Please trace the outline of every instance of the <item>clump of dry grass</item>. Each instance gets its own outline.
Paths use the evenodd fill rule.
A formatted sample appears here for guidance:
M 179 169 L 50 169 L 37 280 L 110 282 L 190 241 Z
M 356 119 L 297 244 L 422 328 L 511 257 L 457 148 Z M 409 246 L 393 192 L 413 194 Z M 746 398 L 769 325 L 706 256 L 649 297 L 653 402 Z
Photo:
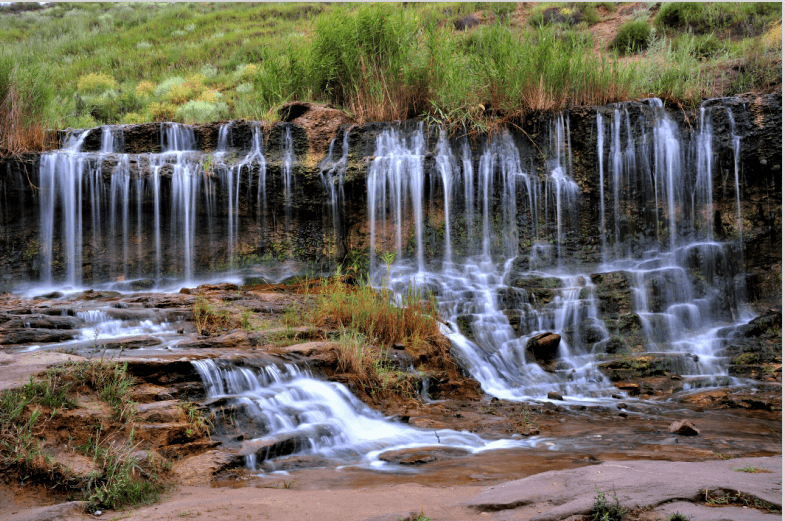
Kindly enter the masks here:
M 388 290 L 376 290 L 368 284 L 354 285 L 346 283 L 340 273 L 325 281 L 315 301 L 309 317 L 312 323 L 317 326 L 332 325 L 357 331 L 375 343 L 388 347 L 396 343 L 402 343 L 409 349 L 416 351 L 422 348 L 424 343 L 435 340 L 441 336 L 438 327 L 438 315 L 434 301 L 418 291 L 413 289 L 402 295 L 401 305 L 396 305 L 394 295 Z

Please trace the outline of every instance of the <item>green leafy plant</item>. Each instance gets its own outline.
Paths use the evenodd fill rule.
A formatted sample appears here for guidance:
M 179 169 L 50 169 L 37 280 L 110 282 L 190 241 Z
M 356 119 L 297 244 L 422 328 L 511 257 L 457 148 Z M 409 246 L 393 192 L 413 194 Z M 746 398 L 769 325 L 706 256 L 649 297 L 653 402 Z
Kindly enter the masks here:
M 622 521 L 627 512 L 626 508 L 622 507 L 616 494 L 615 490 L 612 492 L 611 499 L 608 498 L 606 492 L 600 492 L 597 488 L 597 495 L 593 506 L 590 512 L 589 521 Z

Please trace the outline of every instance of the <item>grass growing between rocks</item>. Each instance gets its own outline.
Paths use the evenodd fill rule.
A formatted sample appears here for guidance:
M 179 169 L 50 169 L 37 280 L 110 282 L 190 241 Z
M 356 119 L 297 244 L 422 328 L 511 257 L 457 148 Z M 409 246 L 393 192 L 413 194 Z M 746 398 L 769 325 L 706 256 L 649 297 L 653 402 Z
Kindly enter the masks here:
M 57 365 L 43 373 L 40 382 L 32 379 L 21 388 L 0 392 L 0 468 L 7 476 L 17 478 L 23 485 L 27 480 L 44 484 L 71 497 L 85 501 L 86 509 L 90 513 L 103 508 L 115 508 L 153 501 L 165 485 L 159 474 L 165 469 L 154 465 L 143 468 L 132 455 L 138 448 L 133 439 L 133 427 L 129 436 L 125 436 L 124 431 L 136 414 L 136 404 L 129 398 L 134 379 L 127 374 L 127 365 L 105 360 L 88 360 Z M 47 427 L 63 410 L 78 408 L 75 397 L 82 396 L 93 393 L 112 410 L 115 427 L 105 432 L 103 422 L 78 450 L 92 461 L 92 470 L 86 474 L 79 474 L 53 457 L 46 440 Z
M 397 343 L 403 344 L 406 348 L 416 352 L 425 348 L 425 344 L 441 336 L 439 331 L 437 309 L 433 299 L 414 289 L 406 292 L 399 303 L 395 302 L 393 293 L 388 290 L 377 290 L 367 284 L 348 284 L 339 272 L 333 277 L 324 280 L 319 292 L 315 296 L 309 319 L 316 326 L 331 325 L 356 331 L 374 342 L 386 347 L 391 347 Z

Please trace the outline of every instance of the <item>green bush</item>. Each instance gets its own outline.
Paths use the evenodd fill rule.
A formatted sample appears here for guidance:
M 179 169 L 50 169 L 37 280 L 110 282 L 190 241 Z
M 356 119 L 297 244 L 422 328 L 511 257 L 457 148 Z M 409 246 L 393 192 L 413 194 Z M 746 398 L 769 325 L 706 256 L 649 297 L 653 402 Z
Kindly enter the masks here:
M 614 40 L 612 41 L 611 46 L 622 53 L 636 53 L 646 49 L 648 46 L 648 42 L 651 31 L 650 25 L 645 21 L 631 21 L 624 24 L 620 27 Z
M 207 78 L 214 78 L 219 73 L 216 67 L 210 64 L 206 64 L 201 68 L 200 73 Z
M 621 506 L 615 491 L 612 494 L 612 501 L 606 497 L 607 493 L 598 491 L 589 519 L 591 521 L 622 521 L 628 510 Z
M 187 123 L 198 123 L 216 121 L 227 118 L 229 114 L 229 109 L 227 103 L 221 102 L 189 101 L 177 109 L 175 114 L 177 118 Z
M 176 76 L 177 77 L 168 78 L 159 84 L 156 88 L 154 92 L 156 98 L 160 98 L 166 95 L 173 86 L 178 85 L 185 83 L 185 81 L 182 77 Z
M 694 20 L 700 17 L 703 12 L 703 7 L 700 3 L 694 2 L 675 2 L 673 3 L 662 3 L 660 10 L 655 20 L 655 25 L 659 27 L 668 28 L 676 28 L 688 25 Z

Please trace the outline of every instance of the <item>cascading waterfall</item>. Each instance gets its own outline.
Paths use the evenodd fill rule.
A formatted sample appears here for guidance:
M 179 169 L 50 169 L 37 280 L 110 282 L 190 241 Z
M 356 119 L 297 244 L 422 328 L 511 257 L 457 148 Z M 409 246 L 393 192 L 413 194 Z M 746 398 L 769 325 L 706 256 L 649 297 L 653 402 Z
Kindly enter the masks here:
M 375 149 L 368 164 L 367 199 L 371 271 L 378 284 L 384 278 L 398 292 L 417 284 L 434 291 L 457 355 L 489 393 L 517 399 L 541 395 L 552 389 L 574 397 L 600 395 L 611 386 L 596 368 L 597 354 L 618 344 L 626 326 L 641 329 L 633 348 L 684 356 L 686 374 L 723 376 L 725 361 L 715 355 L 724 340 L 716 336 L 720 327 L 742 319 L 745 313 L 739 297 L 742 242 L 740 140 L 729 108 L 732 148 L 733 168 L 739 241 L 717 242 L 713 176 L 724 169 L 713 126 L 722 114 L 716 106 L 705 104 L 691 137 L 683 136 L 658 99 L 638 104 L 619 104 L 596 114 L 599 202 L 598 264 L 575 260 L 589 186 L 574 177 L 570 122 L 565 113 L 554 115 L 548 126 L 544 150 L 535 149 L 502 131 L 473 151 L 468 140 L 426 133 L 422 125 L 410 132 L 389 128 L 376 134 Z M 118 128 L 102 126 L 100 153 L 80 151 L 90 131 L 71 135 L 63 150 L 41 155 L 40 238 L 41 281 L 79 286 L 89 262 L 94 280 L 147 277 L 193 280 L 209 266 L 236 267 L 235 257 L 249 233 L 281 233 L 275 225 L 267 227 L 269 194 L 286 213 L 288 235 L 295 185 L 294 127 L 285 124 L 273 168 L 281 168 L 275 192 L 267 191 L 267 169 L 261 125 L 251 123 L 240 139 L 233 121 L 218 129 L 218 145 L 212 157 L 198 152 L 192 127 L 169 123 L 160 125 L 161 152 L 143 155 L 124 154 Z M 349 158 L 350 129 L 344 131 L 339 156 L 337 138 L 319 169 L 324 193 L 324 230 L 331 226 L 336 239 L 345 236 L 343 183 Z M 630 307 L 611 319 L 601 309 L 604 273 L 621 280 L 632 296 Z M 527 354 L 527 342 L 544 331 L 560 335 L 558 363 L 546 371 Z M 389 262 L 393 253 L 396 262 L 382 275 L 378 258 Z M 111 260 L 101 266 L 90 260 L 107 251 Z M 256 205 L 256 223 L 246 214 Z
M 163 277 L 177 275 L 189 282 L 196 274 L 196 254 L 209 256 L 211 265 L 221 261 L 214 242 L 222 236 L 226 246 L 226 257 L 230 267 L 235 255 L 240 226 L 239 212 L 241 179 L 245 174 L 250 188 L 258 171 L 259 205 L 266 208 L 266 160 L 262 152 L 260 124 L 252 125 L 251 149 L 238 163 L 229 167 L 223 165 L 231 153 L 232 141 L 231 123 L 221 126 L 215 155 L 206 157 L 196 150 L 196 139 L 192 127 L 167 122 L 160 127 L 160 153 L 141 155 L 123 154 L 122 132 L 107 126 L 100 128 L 101 148 L 97 153 L 82 152 L 81 147 L 91 130 L 69 137 L 62 150 L 42 155 L 40 173 L 42 187 L 40 209 L 41 281 L 48 285 L 54 284 L 53 269 L 62 259 L 65 284 L 74 288 L 82 284 L 82 265 L 89 261 L 83 253 L 83 241 L 90 237 L 86 243 L 93 258 L 103 251 L 108 253 L 108 266 L 102 270 L 92 263 L 92 279 L 127 280 L 133 278 L 153 277 L 160 282 Z M 143 176 L 139 163 L 149 164 L 149 175 Z M 111 171 L 106 184 L 102 172 Z M 294 159 L 289 153 L 289 171 Z
M 291 454 L 310 454 L 383 469 L 384 463 L 377 457 L 384 452 L 409 448 L 435 446 L 462 449 L 469 453 L 501 448 L 532 447 L 540 443 L 541 439 L 487 441 L 474 434 L 443 429 L 435 430 L 423 430 L 386 420 L 381 414 L 362 403 L 343 385 L 316 379 L 307 371 L 289 363 L 282 367 L 273 365 L 257 368 L 236 365 L 231 362 L 219 360 L 202 360 L 191 362 L 202 378 L 208 399 L 223 399 L 224 408 L 234 408 L 253 418 L 256 431 L 261 437 L 244 442 L 249 446 L 262 448 L 247 452 L 246 463 L 251 469 L 256 468 L 263 460 Z M 286 451 L 276 451 L 276 446 L 287 446 Z
M 421 129 L 408 136 L 390 131 L 378 141 L 368 185 L 373 252 L 385 251 L 378 237 L 394 238 L 399 255 L 402 243 L 416 246 L 411 262 L 399 258 L 384 278 L 399 293 L 416 284 L 433 289 L 457 356 L 487 392 L 504 399 L 539 398 L 552 389 L 576 398 L 602 395 L 611 385 L 596 368 L 597 354 L 618 343 L 619 330 L 608 328 L 599 313 L 597 287 L 579 265 L 564 265 L 566 245 L 581 203 L 579 186 L 573 178 L 568 118 L 557 114 L 550 128 L 550 154 L 544 175 L 524 173 L 518 146 L 505 134 L 495 136 L 478 157 L 476 186 L 474 182 L 474 161 L 468 145 L 463 146 L 459 162 L 442 136 L 436 143 L 433 161 L 423 170 Z M 601 264 L 595 271 L 623 278 L 630 287 L 633 327 L 640 327 L 641 350 L 680 354 L 683 374 L 703 376 L 705 382 L 720 382 L 727 373 L 722 359 L 715 354 L 723 343 L 716 331 L 741 317 L 732 278 L 739 269 L 738 248 L 714 241 L 712 187 L 714 140 L 708 113 L 703 113 L 699 130 L 691 142 L 684 144 L 660 100 L 652 99 L 643 107 L 651 122 L 651 131 L 634 121 L 624 104 L 614 108 L 607 141 L 604 116 L 597 114 L 600 190 Z M 466 231 L 471 229 L 476 211 L 481 231 L 479 249 L 465 248 L 461 258 L 456 257 L 454 235 L 445 231 L 442 242 L 434 248 L 442 253 L 440 270 L 437 256 L 422 257 L 422 218 L 406 206 L 422 200 L 408 195 L 424 184 L 425 175 L 444 192 L 444 216 L 466 214 Z M 561 335 L 556 369 L 545 370 L 526 353 L 528 340 L 545 331 Z M 643 211 L 652 204 L 658 210 L 652 221 L 647 251 L 635 245 L 626 213 Z M 462 201 L 454 197 L 453 179 L 463 179 Z M 613 202 L 613 221 L 606 220 L 605 194 Z M 393 225 L 392 233 L 384 231 L 380 216 Z M 693 277 L 706 281 L 693 290 Z M 519 226 L 529 218 L 533 226 Z M 542 223 L 546 235 L 538 235 Z

